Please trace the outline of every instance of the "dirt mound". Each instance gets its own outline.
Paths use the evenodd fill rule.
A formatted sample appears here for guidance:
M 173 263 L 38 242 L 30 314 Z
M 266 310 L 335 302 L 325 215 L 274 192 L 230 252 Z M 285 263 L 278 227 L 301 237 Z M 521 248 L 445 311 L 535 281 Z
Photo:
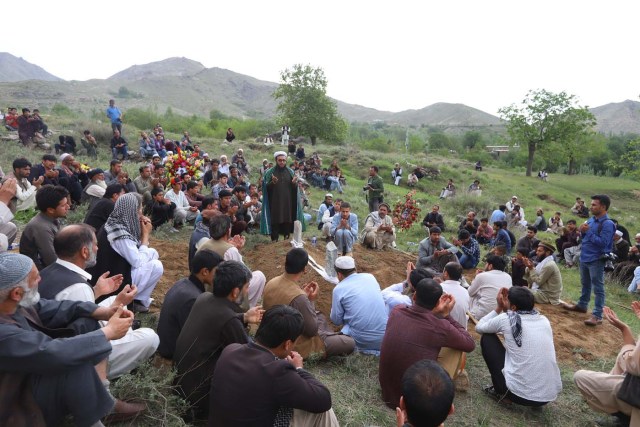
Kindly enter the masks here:
M 164 300 L 164 297 L 168 290 L 179 280 L 189 275 L 188 258 L 188 241 L 167 241 L 152 238 L 150 241 L 150 246 L 158 251 L 164 268 L 164 273 L 157 286 L 152 294 L 154 301 L 150 309 L 153 312 L 159 312 L 161 306 Z
M 553 328 L 557 357 L 559 361 L 571 363 L 614 357 L 621 345 L 621 338 L 618 330 L 606 322 L 594 329 L 582 324 L 588 315 L 565 311 L 559 307 L 548 305 L 540 305 L 536 308 L 549 319 Z M 415 262 L 415 255 L 393 250 L 385 251 L 372 251 L 356 247 L 354 254 L 358 271 L 370 273 L 376 277 L 382 288 L 405 280 L 406 265 L 408 261 Z M 151 311 L 159 311 L 166 293 L 175 282 L 189 274 L 187 264 L 188 242 L 174 241 L 152 240 L 151 246 L 158 250 L 164 266 L 164 274 L 153 294 L 154 302 Z M 248 251 L 242 251 L 245 262 L 253 270 L 261 270 L 268 280 L 284 273 L 284 257 L 291 247 L 289 241 L 259 245 Z M 331 292 L 333 285 L 325 281 L 316 271 L 309 267 L 301 282 L 316 281 L 320 286 L 320 294 L 315 306 L 328 316 L 331 309 Z M 324 242 L 318 242 L 317 248 L 307 244 L 305 248 L 318 264 L 325 265 Z M 473 278 L 473 273 L 465 274 L 469 283 Z M 472 323 L 469 328 L 474 333 Z
M 355 248 L 354 255 L 358 271 L 370 273 L 376 277 L 382 288 L 405 280 L 406 263 L 410 261 L 415 261 L 415 256 L 398 251 L 374 251 Z M 246 263 L 254 270 L 259 270 L 263 272 L 268 280 L 284 273 L 284 261 L 286 253 L 291 249 L 291 244 L 287 241 L 271 244 L 259 245 L 249 252 L 243 255 Z M 320 285 L 320 293 L 316 303 L 316 308 L 328 316 L 331 310 L 332 290 L 334 285 L 326 281 L 312 268 L 308 266 L 307 270 L 300 283 L 315 281 Z M 319 241 L 316 248 L 308 244 L 304 248 L 319 265 L 325 266 L 325 244 Z

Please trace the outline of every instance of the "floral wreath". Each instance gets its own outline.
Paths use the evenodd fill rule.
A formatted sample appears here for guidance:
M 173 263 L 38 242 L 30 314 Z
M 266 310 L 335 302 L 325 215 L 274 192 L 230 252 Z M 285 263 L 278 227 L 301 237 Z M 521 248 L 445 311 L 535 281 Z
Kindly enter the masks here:
M 197 153 L 189 155 L 185 155 L 185 152 L 178 148 L 176 148 L 176 153 L 168 156 L 165 160 L 166 175 L 170 180 L 173 178 L 180 178 L 185 172 L 194 178 L 199 179 L 202 174 L 201 168 L 203 161 L 199 158 Z
M 416 193 L 416 189 L 406 194 L 404 201 L 399 201 L 395 204 L 392 215 L 394 224 L 400 231 L 404 230 L 408 230 L 419 217 L 421 209 L 417 206 L 417 202 L 412 198 Z

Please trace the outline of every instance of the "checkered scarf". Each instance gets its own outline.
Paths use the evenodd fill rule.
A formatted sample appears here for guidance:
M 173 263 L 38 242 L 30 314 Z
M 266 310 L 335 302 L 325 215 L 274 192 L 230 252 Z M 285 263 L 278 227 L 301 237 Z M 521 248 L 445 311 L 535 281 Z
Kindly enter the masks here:
M 524 310 L 510 311 L 507 312 L 513 336 L 516 343 L 518 347 L 522 347 L 522 332 L 521 319 L 520 315 L 536 315 L 540 313 L 534 309 L 529 311 Z
M 119 197 L 116 202 L 113 211 L 108 218 L 104 226 L 105 231 L 109 242 L 113 244 L 113 241 L 120 239 L 130 239 L 139 245 L 141 236 L 140 220 L 138 214 L 139 208 L 141 203 L 136 194 L 128 193 Z

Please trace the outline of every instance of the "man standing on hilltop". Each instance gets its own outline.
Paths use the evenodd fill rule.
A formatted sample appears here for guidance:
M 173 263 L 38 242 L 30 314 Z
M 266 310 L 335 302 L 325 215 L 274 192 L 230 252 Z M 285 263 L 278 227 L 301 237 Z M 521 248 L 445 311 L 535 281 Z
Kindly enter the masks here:
M 575 305 L 563 304 L 565 309 L 586 314 L 591 295 L 592 288 L 595 295 L 595 305 L 591 317 L 583 322 L 588 326 L 596 326 L 602 324 L 602 315 L 605 302 L 604 276 L 605 256 L 613 251 L 613 236 L 615 232 L 615 224 L 609 218 L 607 214 L 611 201 L 608 195 L 593 195 L 591 199 L 591 212 L 594 216 L 579 227 L 582 238 L 582 246 L 580 258 L 580 271 L 582 291 L 579 301 Z
M 106 110 L 106 114 L 109 118 L 111 122 L 112 130 L 114 131 L 117 129 L 122 134 L 122 119 L 123 115 L 120 109 L 117 106 L 116 108 L 114 99 L 109 99 L 109 106 Z

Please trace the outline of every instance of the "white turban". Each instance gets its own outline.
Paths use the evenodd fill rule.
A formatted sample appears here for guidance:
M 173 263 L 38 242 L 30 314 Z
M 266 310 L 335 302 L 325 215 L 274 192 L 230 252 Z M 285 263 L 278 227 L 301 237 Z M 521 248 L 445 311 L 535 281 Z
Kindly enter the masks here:
M 287 153 L 284 151 L 278 151 L 274 153 L 274 160 L 278 158 L 276 157 L 283 156 L 287 157 Z

